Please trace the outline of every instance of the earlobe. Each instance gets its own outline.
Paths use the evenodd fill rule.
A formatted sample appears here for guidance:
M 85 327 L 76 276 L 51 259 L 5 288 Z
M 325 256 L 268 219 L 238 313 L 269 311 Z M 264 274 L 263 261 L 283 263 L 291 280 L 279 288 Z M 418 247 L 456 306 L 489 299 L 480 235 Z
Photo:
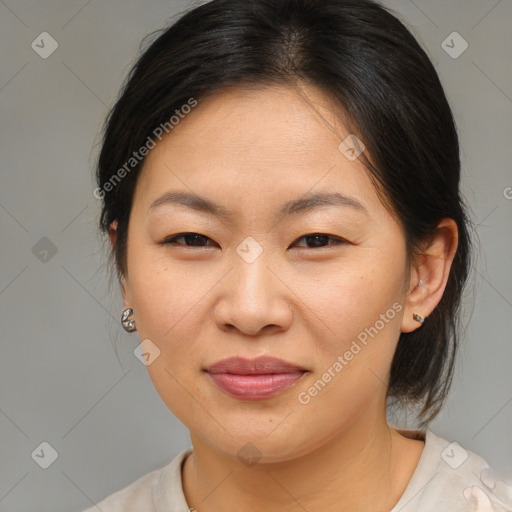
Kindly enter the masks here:
M 454 219 L 446 218 L 439 223 L 434 233 L 424 245 L 420 253 L 416 255 L 412 264 L 410 280 L 411 285 L 405 301 L 404 316 L 402 320 L 401 332 L 411 332 L 421 327 L 423 323 L 421 319 L 425 320 L 432 312 L 440 302 L 447 284 L 450 271 L 457 248 L 458 242 L 458 230 Z

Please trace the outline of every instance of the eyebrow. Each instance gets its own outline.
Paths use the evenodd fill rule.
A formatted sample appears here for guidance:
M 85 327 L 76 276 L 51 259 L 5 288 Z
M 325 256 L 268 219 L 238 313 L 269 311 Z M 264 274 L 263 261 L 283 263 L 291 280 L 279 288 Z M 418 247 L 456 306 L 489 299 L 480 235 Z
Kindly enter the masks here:
M 330 206 L 337 206 L 348 207 L 363 213 L 368 214 L 367 210 L 362 203 L 351 197 L 346 196 L 336 192 L 327 193 L 328 192 L 309 194 L 303 197 L 285 202 L 276 213 L 277 216 L 285 216 L 296 215 L 308 212 L 321 207 Z M 226 219 L 228 219 L 233 216 L 233 212 L 227 209 L 223 206 L 211 200 L 192 193 L 181 191 L 169 191 L 153 201 L 148 210 L 148 213 L 163 205 L 181 205 L 200 212 Z

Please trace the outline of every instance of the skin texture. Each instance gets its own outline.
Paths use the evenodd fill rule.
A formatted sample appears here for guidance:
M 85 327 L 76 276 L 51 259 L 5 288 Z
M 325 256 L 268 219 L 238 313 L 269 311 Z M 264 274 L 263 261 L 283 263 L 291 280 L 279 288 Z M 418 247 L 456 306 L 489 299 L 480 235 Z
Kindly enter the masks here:
M 441 299 L 457 243 L 457 228 L 451 219 L 442 220 L 435 235 L 417 256 L 408 261 L 402 226 L 382 204 L 360 160 L 350 161 L 337 147 L 348 134 L 327 98 L 312 86 L 230 89 L 203 101 L 148 154 L 136 188 L 128 230 L 127 273 L 122 280 L 125 307 L 132 307 L 140 340 L 150 339 L 162 352 L 146 369 L 164 403 L 189 428 L 194 452 L 183 464 L 184 491 L 188 504 L 199 512 L 247 510 L 256 511 L 390 510 L 406 488 L 422 452 L 424 442 L 406 438 L 386 423 L 386 392 L 391 361 L 400 333 L 422 327 L 412 319 L 412 311 L 427 317 Z M 270 354 L 309 370 L 293 387 L 270 399 L 255 402 L 235 399 L 220 390 L 203 370 L 210 364 L 234 355 L 249 358 Z M 329 383 L 305 405 L 298 400 L 299 392 L 308 390 L 367 327 L 373 326 L 394 304 L 402 307 Z M 363 205 L 364 211 L 348 206 L 325 206 L 285 217 L 275 214 L 284 202 L 326 190 L 349 196 Z M 178 205 L 166 204 L 148 211 L 151 203 L 167 191 L 191 192 L 223 205 L 233 216 L 221 218 Z M 263 251 L 249 264 L 236 249 L 250 235 Z M 255 465 L 247 466 L 236 455 L 250 441 L 261 457 Z M 161 242 L 185 231 L 205 236 L 188 246 L 183 237 L 168 245 Z M 321 232 L 347 241 L 323 240 L 319 245 L 303 236 Z M 115 244 L 115 226 L 109 235 Z

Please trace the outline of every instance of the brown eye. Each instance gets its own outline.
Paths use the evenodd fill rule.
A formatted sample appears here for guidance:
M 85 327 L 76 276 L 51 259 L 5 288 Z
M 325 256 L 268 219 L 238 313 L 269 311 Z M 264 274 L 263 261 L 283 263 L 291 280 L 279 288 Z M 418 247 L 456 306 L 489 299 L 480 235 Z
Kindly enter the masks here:
M 329 245 L 336 245 L 349 243 L 347 241 L 339 237 L 322 233 L 314 233 L 300 237 L 298 240 L 304 239 L 306 242 L 306 248 L 314 248 L 325 247 Z M 330 244 L 329 242 L 334 242 Z M 297 242 L 294 243 L 297 244 Z
M 204 235 L 197 233 L 190 232 L 188 233 L 182 233 L 165 239 L 162 243 L 164 245 L 170 245 L 172 244 L 189 246 L 196 247 L 203 247 L 207 246 L 208 241 L 214 242 L 211 239 Z M 178 242 L 178 240 L 182 240 L 185 242 Z

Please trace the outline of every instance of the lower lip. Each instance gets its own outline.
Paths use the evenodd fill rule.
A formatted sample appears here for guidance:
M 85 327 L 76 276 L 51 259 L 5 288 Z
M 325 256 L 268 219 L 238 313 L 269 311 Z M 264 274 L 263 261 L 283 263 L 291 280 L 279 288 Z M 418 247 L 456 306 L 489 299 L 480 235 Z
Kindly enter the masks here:
M 208 373 L 218 387 L 229 394 L 237 398 L 249 400 L 260 400 L 270 398 L 289 388 L 303 376 L 305 372 L 289 372 L 291 373 L 273 374 L 249 375 L 244 375 L 221 373 Z

